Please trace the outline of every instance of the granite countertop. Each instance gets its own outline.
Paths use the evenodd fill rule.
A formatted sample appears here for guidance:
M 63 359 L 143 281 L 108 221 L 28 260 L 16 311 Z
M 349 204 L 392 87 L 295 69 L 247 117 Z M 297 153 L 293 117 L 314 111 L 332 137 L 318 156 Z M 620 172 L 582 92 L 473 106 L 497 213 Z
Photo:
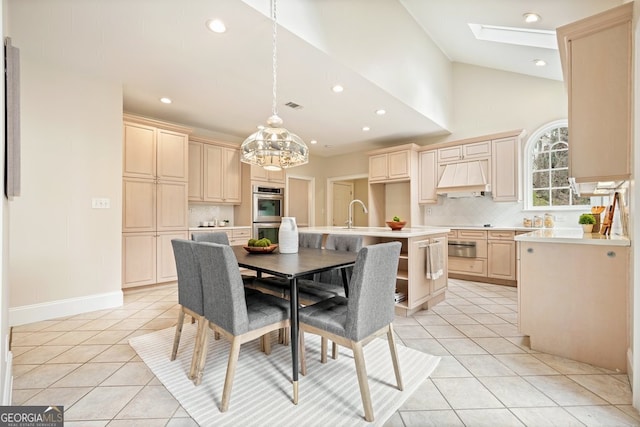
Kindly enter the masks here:
M 525 234 L 520 235 L 515 237 L 515 241 L 526 242 L 553 243 L 593 245 L 618 246 L 630 246 L 631 242 L 628 237 L 616 235 L 606 236 L 596 233 L 583 233 L 582 229 L 574 228 L 551 228 L 547 229 L 541 229 Z
M 444 227 L 421 226 L 411 227 L 406 227 L 398 231 L 393 231 L 388 227 L 356 227 L 349 229 L 345 227 L 327 226 L 322 226 L 318 227 L 304 227 L 298 229 L 300 233 L 346 234 L 354 234 L 366 236 L 381 237 L 398 237 L 402 238 L 415 237 L 448 233 L 451 229 Z

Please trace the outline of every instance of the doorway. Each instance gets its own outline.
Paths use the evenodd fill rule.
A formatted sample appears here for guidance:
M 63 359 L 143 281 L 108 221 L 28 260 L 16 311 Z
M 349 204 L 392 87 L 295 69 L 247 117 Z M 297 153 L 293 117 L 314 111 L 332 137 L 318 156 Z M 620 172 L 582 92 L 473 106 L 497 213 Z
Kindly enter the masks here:
M 287 176 L 287 181 L 285 199 L 285 207 L 286 216 L 295 217 L 297 227 L 310 227 L 315 225 L 315 180 L 313 177 Z
M 368 207 L 368 174 L 355 175 L 329 178 L 327 180 L 327 201 L 326 224 L 336 226 L 344 226 L 348 218 L 348 207 L 350 202 L 354 199 L 359 199 Z M 353 212 L 354 216 L 354 226 L 368 226 L 368 215 L 364 213 L 362 209 L 356 207 Z

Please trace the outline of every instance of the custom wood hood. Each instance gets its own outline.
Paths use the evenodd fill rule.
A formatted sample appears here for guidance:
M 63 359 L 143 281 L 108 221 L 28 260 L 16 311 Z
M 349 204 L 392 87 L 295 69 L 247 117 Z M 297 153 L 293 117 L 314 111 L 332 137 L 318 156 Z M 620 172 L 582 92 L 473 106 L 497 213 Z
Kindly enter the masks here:
M 490 191 L 490 186 L 482 167 L 480 161 L 465 161 L 467 162 L 451 163 L 446 165 L 439 182 L 436 190 L 437 194 L 444 194 L 460 192 L 477 192 Z

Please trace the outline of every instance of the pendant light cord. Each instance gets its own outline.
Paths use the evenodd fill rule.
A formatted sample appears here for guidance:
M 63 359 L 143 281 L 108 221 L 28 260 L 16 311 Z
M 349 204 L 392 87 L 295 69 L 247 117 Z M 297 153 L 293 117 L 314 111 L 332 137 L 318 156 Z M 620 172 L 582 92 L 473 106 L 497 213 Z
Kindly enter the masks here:
M 277 25 L 276 4 L 276 0 L 272 0 L 271 2 L 273 25 L 272 47 L 273 49 L 272 63 L 273 81 L 273 94 L 272 111 L 274 116 L 277 116 Z

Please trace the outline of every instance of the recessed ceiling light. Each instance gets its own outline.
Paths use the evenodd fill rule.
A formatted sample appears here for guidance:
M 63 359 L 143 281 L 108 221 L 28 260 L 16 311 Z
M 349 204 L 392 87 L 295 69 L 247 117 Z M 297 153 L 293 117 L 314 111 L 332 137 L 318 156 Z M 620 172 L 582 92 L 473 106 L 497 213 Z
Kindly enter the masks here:
M 332 91 L 336 93 L 340 93 L 343 92 L 344 89 L 343 86 L 337 84 L 332 87 Z
M 206 24 L 207 28 L 213 32 L 218 33 L 222 33 L 226 32 L 226 28 L 225 23 L 218 19 L 211 19 L 206 22 Z
M 161 99 L 160 97 L 160 102 L 161 102 L 165 104 L 171 104 L 172 102 L 172 100 L 170 98 L 166 97 L 162 97 Z
M 384 115 L 386 114 L 386 110 L 382 109 L 379 109 L 374 112 L 378 115 Z
M 325 144 L 324 147 L 327 148 L 331 148 L 334 146 L 327 144 Z
M 366 132 L 370 130 L 370 127 L 366 126 L 364 126 L 363 128 L 362 126 L 362 131 Z
M 541 59 L 534 59 L 533 61 L 535 65 L 539 67 L 543 67 L 547 65 L 546 61 Z
M 534 23 L 540 21 L 541 19 L 540 15 L 539 15 L 535 13 L 526 13 L 523 15 L 525 23 Z
M 317 144 L 317 140 L 312 140 L 311 139 L 310 144 Z

